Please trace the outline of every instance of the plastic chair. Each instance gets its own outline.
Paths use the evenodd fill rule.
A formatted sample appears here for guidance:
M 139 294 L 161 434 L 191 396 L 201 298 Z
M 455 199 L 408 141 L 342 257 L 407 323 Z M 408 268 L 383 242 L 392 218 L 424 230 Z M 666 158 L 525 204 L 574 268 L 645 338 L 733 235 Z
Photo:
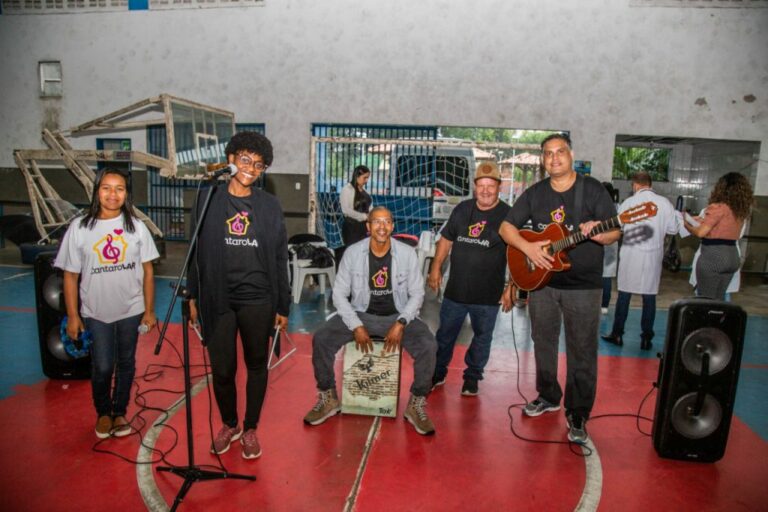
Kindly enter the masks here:
M 306 277 L 311 276 L 318 276 L 321 294 L 326 295 L 326 285 L 325 280 L 327 279 L 330 287 L 332 287 L 335 280 L 335 260 L 330 266 L 324 267 L 312 267 L 312 259 L 304 259 L 298 257 L 296 249 L 298 245 L 308 243 L 316 247 L 322 247 L 327 248 L 328 246 L 324 239 L 318 235 L 310 234 L 298 234 L 291 237 L 288 241 L 288 248 L 290 256 L 289 265 L 289 271 L 292 281 L 292 288 L 293 302 L 297 304 L 300 302 L 301 294 Z
M 426 278 L 429 271 L 429 263 L 434 258 L 436 245 L 434 239 L 434 234 L 428 230 L 420 233 L 417 249 L 417 254 L 419 263 L 419 267 L 424 277 Z

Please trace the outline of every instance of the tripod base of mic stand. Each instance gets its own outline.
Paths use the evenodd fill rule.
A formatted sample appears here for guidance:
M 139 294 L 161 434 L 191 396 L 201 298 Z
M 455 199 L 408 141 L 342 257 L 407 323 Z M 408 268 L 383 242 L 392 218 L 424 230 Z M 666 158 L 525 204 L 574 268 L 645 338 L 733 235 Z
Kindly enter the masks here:
M 183 500 L 188 491 L 195 482 L 202 481 L 222 479 L 238 479 L 256 481 L 256 476 L 224 472 L 220 471 L 204 470 L 196 466 L 180 466 L 176 467 L 158 466 L 156 470 L 173 473 L 184 478 L 184 481 L 178 493 L 170 510 L 173 512 Z

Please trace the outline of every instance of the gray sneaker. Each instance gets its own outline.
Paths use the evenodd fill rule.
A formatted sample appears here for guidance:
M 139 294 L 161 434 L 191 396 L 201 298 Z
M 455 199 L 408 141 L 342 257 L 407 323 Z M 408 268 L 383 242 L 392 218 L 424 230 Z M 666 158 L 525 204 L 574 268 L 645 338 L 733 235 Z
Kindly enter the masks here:
M 315 426 L 323 423 L 330 417 L 341 412 L 341 407 L 335 389 L 332 389 L 318 392 L 318 401 L 312 409 L 308 412 L 303 421 L 307 424 Z
M 586 420 L 581 416 L 574 414 L 568 414 L 567 419 L 568 433 L 567 437 L 571 442 L 579 444 L 586 444 L 589 438 L 586 428 Z
M 432 422 L 426 414 L 426 397 L 411 395 L 404 416 L 407 421 L 412 424 L 416 431 L 422 435 L 431 435 L 435 433 L 435 428 Z
M 526 415 L 530 417 L 535 417 L 547 412 L 552 412 L 560 410 L 560 405 L 551 403 L 539 396 L 534 400 L 527 404 L 523 410 Z

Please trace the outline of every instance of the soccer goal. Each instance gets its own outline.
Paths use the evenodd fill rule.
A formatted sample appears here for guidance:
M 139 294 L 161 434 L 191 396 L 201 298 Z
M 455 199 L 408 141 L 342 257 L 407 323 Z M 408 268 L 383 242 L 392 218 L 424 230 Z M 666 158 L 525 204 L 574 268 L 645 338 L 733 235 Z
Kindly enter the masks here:
M 393 212 L 395 223 L 394 233 L 419 236 L 422 231 L 437 231 L 448 218 L 456 204 L 473 196 L 473 176 L 477 165 L 484 161 L 493 161 L 499 166 L 502 177 L 501 198 L 511 204 L 525 188 L 541 178 L 539 167 L 539 146 L 535 144 L 515 143 L 493 143 L 463 140 L 421 140 L 328 136 L 313 136 L 311 141 L 310 198 L 310 230 L 324 237 L 331 248 L 342 246 L 341 229 L 343 218 L 339 203 L 339 195 L 344 185 L 350 181 L 353 170 L 357 165 L 364 165 L 371 169 L 371 177 L 366 187 L 373 200 L 374 206 L 384 205 Z

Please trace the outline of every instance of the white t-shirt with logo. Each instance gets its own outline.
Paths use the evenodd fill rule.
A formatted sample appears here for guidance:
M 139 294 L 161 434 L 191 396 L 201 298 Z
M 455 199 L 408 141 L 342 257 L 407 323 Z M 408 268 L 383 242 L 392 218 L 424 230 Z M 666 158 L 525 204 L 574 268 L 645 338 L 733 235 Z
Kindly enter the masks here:
M 143 263 L 157 259 L 159 255 L 150 233 L 142 221 L 134 219 L 135 232 L 129 233 L 125 228 L 122 214 L 112 219 L 97 219 L 92 229 L 81 226 L 82 216 L 73 220 L 63 239 L 55 261 L 54 266 L 66 271 L 81 274 L 80 287 L 81 315 L 85 318 L 93 318 L 106 323 L 113 322 L 143 313 L 145 309 L 143 293 Z

